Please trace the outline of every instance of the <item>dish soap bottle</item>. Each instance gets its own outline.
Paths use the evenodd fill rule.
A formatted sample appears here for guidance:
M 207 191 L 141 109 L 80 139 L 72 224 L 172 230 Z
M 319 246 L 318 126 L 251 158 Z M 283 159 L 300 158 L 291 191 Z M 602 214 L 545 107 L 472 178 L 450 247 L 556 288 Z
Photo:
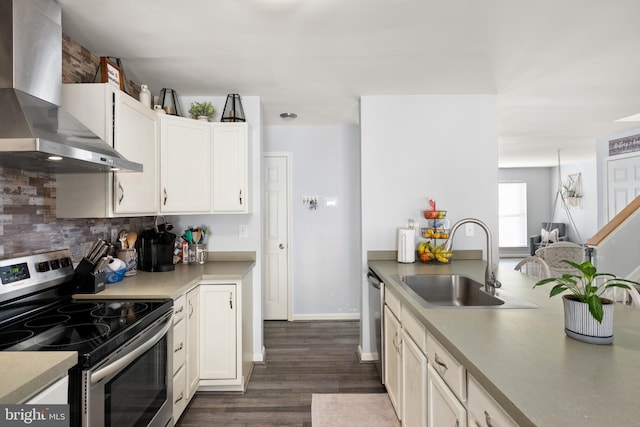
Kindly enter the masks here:
M 151 106 L 151 93 L 146 84 L 141 84 L 141 88 L 139 96 L 139 101 L 144 105 L 149 108 L 153 108 Z

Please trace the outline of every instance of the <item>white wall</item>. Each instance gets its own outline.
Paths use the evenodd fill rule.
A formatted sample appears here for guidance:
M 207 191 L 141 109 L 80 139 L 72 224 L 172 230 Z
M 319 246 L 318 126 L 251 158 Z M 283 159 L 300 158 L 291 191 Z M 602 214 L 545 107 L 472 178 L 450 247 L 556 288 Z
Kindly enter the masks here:
M 249 174 L 250 214 L 214 215 L 190 215 L 172 216 L 168 218 L 175 228 L 174 233 L 179 236 L 189 226 L 207 225 L 211 230 L 211 235 L 208 242 L 208 251 L 252 251 L 256 253 L 256 264 L 253 277 L 253 300 L 254 320 L 253 329 L 254 333 L 253 346 L 254 360 L 261 360 L 263 348 L 262 303 L 262 231 L 261 198 L 262 118 L 260 96 L 242 96 L 242 104 L 246 118 L 250 126 L 249 161 Z M 188 115 L 188 110 L 191 102 L 211 101 L 217 111 L 214 120 L 219 122 L 227 96 L 209 96 L 187 97 L 180 97 L 183 114 Z M 248 238 L 239 238 L 238 230 L 240 225 L 247 225 L 248 231 Z M 186 168 L 181 159 L 175 159 L 175 164 L 171 167 Z M 188 158 L 187 152 L 184 158 Z
M 264 135 L 264 152 L 292 152 L 292 279 L 293 319 L 359 318 L 360 305 L 360 134 L 358 126 L 267 126 Z M 302 203 L 302 196 L 317 196 L 319 203 L 317 210 L 311 210 Z M 337 197 L 338 207 L 324 207 L 324 197 Z
M 368 327 L 365 320 L 368 315 L 368 287 L 365 279 L 367 250 L 397 250 L 397 228 L 406 226 L 408 218 L 421 218 L 421 225 L 426 224 L 421 210 L 428 209 L 427 198 L 436 200 L 438 208 L 447 211 L 451 222 L 467 217 L 475 217 L 486 223 L 493 232 L 493 253 L 497 255 L 498 229 L 498 149 L 496 97 L 487 95 L 418 95 L 412 96 L 366 96 L 361 98 L 362 238 L 361 268 L 362 306 L 361 350 L 366 353 L 371 352 Z M 476 227 L 475 237 L 466 237 L 460 232 L 454 240 L 454 249 L 485 249 L 485 234 Z
M 563 208 L 559 195 L 555 210 L 554 222 L 563 222 L 567 224 L 567 232 L 570 241 L 582 244 L 596 233 L 599 230 L 597 218 L 598 202 L 599 197 L 598 190 L 596 164 L 596 159 L 588 162 L 569 164 L 561 164 L 561 179 L 564 180 L 571 174 L 581 173 L 582 187 L 582 198 L 578 206 L 573 206 L 567 202 L 567 209 Z M 551 181 L 550 194 L 555 195 L 559 187 L 558 178 L 558 167 L 551 168 Z M 571 226 L 569 216 L 573 221 L 575 229 Z

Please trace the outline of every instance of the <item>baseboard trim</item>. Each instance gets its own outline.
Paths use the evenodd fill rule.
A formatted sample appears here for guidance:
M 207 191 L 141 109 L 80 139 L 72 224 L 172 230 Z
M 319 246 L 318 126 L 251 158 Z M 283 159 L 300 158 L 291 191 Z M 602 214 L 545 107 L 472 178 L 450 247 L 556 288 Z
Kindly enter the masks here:
M 261 353 L 254 353 L 253 356 L 253 362 L 256 364 L 265 364 L 266 362 L 266 349 L 263 345 Z
M 375 353 L 369 352 L 364 352 L 363 353 L 362 348 L 359 344 L 357 352 L 358 356 L 360 362 L 374 362 L 378 360 L 378 354 L 376 351 Z
M 297 314 L 292 316 L 292 321 L 300 321 L 323 320 L 360 320 L 360 313 L 319 313 L 315 314 Z

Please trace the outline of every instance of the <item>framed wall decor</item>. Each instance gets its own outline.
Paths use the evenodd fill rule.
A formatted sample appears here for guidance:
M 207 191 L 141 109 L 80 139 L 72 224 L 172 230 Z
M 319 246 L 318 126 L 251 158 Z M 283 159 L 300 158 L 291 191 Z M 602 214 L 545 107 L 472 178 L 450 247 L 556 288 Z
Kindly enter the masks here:
M 124 78 L 123 73 L 120 67 L 114 63 L 110 61 L 107 57 L 100 57 L 100 78 L 102 83 L 111 83 L 119 87 L 124 92 Z

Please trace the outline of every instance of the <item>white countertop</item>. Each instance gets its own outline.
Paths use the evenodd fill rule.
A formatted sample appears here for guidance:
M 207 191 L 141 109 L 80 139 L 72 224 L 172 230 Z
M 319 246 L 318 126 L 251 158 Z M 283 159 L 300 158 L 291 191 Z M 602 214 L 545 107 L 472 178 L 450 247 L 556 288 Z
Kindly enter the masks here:
M 448 265 L 426 264 L 400 264 L 394 261 L 369 261 L 369 265 L 384 281 L 388 289 L 401 299 L 423 322 L 427 328 L 467 369 L 521 426 L 623 426 L 640 425 L 640 414 L 637 409 L 637 391 L 640 386 L 640 311 L 620 304 L 616 306 L 614 322 L 614 341 L 612 345 L 593 345 L 576 341 L 565 336 L 562 303 L 560 297 L 548 298 L 550 288 L 531 289 L 536 280 L 507 268 L 499 269 L 497 277 L 503 284 L 503 291 L 538 305 L 535 309 L 424 308 L 390 276 L 396 275 L 460 273 L 483 282 L 485 262 L 476 260 L 454 261 Z

